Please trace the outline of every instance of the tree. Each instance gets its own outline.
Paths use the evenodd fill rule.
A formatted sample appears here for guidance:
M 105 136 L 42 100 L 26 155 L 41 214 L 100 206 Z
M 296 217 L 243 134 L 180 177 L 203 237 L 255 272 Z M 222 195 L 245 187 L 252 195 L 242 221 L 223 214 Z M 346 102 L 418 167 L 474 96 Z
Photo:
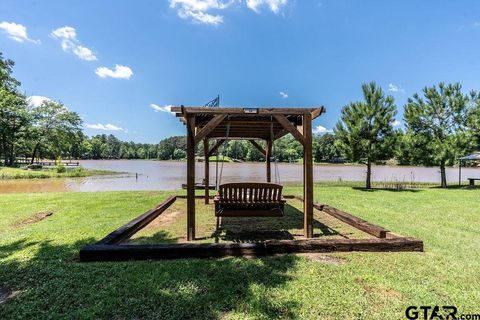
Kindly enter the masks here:
M 467 124 L 469 141 L 470 143 L 468 147 L 469 151 L 480 151 L 480 92 L 474 91 L 470 91 L 470 98 L 468 112 Z
M 93 138 L 92 138 L 90 142 L 91 158 L 96 159 L 101 159 L 103 150 L 105 149 L 105 145 L 99 138 L 95 137 Z
M 334 134 L 328 133 L 323 134 L 315 136 L 313 142 L 313 154 L 315 162 L 321 162 L 323 161 L 330 162 L 337 158 L 341 157 L 341 153 L 338 149 L 336 142 L 337 139 Z
M 42 145 L 46 145 L 52 149 L 55 154 L 55 158 L 61 155 L 67 146 L 71 146 L 75 141 L 76 135 L 81 131 L 80 127 L 83 122 L 77 113 L 69 111 L 62 103 L 53 101 L 44 101 L 40 106 L 33 109 L 33 128 L 35 144 L 31 156 L 31 163 L 33 163 L 38 150 Z
M 351 160 L 367 164 L 366 188 L 371 190 L 371 166 L 375 161 L 387 159 L 393 155 L 395 139 L 395 133 L 392 125 L 396 112 L 396 108 L 393 96 L 385 96 L 383 90 L 375 84 L 375 81 L 368 84 L 362 84 L 362 88 L 364 101 L 353 102 L 343 107 L 341 114 L 341 119 L 337 124 L 335 128 L 335 133 L 338 138 L 337 144 Z
M 15 92 L 18 86 L 20 86 L 20 82 L 13 77 L 11 76 L 13 67 L 14 65 L 14 61 L 12 60 L 3 58 L 3 56 L 1 52 L 0 53 L 0 87 L 10 92 Z
M 3 153 L 5 161 L 5 165 L 13 165 L 16 158 L 16 148 L 19 147 L 19 140 L 25 138 L 26 128 L 30 119 L 27 107 L 27 103 L 25 97 L 17 91 L 17 87 L 21 84 L 12 75 L 12 71 L 14 64 L 12 60 L 4 58 L 0 51 L 0 159 Z
M 448 84 L 441 83 L 437 86 L 427 87 L 423 88 L 423 97 L 415 93 L 412 98 L 409 98 L 405 106 L 404 119 L 407 132 L 411 136 L 412 142 L 422 147 L 422 152 L 416 156 L 417 161 L 432 163 L 440 166 L 441 178 L 441 187 L 447 187 L 446 174 L 446 165 L 453 164 L 456 158 L 468 148 L 468 143 L 466 125 L 467 127 L 469 109 L 468 107 L 469 97 L 462 92 L 460 83 Z
M 173 154 L 175 150 L 176 149 L 180 149 L 186 151 L 186 136 L 174 136 L 165 139 L 160 142 L 158 146 L 158 158 L 161 160 L 169 160 L 173 158 Z
M 1 148 L 0 157 L 3 152 L 5 162 L 5 166 L 14 165 L 16 157 L 16 147 L 18 147 L 18 142 L 20 138 L 24 137 L 31 118 L 29 114 L 25 97 L 17 92 L 8 90 L 6 88 L 0 87 L 0 134 Z
M 186 151 L 179 149 L 175 149 L 173 153 L 172 159 L 177 160 L 185 159 L 187 155 L 186 152 Z

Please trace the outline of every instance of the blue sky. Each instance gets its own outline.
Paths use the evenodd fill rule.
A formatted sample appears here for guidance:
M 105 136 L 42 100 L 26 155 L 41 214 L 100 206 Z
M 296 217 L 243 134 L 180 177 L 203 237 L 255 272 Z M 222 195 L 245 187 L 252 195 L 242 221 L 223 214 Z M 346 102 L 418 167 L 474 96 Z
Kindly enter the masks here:
M 465 90 L 480 89 L 480 1 L 287 0 L 219 0 L 107 1 L 1 0 L 0 5 L 0 52 L 16 62 L 14 76 L 22 82 L 22 90 L 29 96 L 39 96 L 61 101 L 84 118 L 86 134 L 113 133 L 122 139 L 140 142 L 156 142 L 165 137 L 185 133 L 185 128 L 167 111 L 169 105 L 202 105 L 219 94 L 222 106 L 266 106 L 305 107 L 326 106 L 328 112 L 315 122 L 315 127 L 331 129 L 338 120 L 342 106 L 361 97 L 360 83 L 374 80 L 395 97 L 399 110 L 398 121 L 402 120 L 401 110 L 407 98 L 424 87 L 441 81 L 462 83 Z

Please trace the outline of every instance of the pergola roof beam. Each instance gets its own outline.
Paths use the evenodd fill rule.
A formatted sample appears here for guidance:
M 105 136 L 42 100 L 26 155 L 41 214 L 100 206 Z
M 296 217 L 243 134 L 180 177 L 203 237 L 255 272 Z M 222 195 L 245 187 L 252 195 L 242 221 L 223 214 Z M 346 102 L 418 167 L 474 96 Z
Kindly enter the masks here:
M 274 115 L 275 119 L 290 133 L 294 136 L 295 139 L 299 141 L 302 145 L 305 145 L 305 141 L 304 137 L 297 129 L 294 125 L 292 125 L 284 115 Z
M 215 115 L 213 119 L 209 121 L 209 123 L 200 130 L 195 136 L 195 144 L 197 144 L 202 140 L 220 124 L 227 116 L 226 114 L 218 114 L 220 115 Z

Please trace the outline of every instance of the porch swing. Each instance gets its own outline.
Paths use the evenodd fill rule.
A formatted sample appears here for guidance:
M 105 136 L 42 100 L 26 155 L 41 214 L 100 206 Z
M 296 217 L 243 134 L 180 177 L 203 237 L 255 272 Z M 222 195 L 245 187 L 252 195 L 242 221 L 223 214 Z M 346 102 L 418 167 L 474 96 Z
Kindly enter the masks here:
M 220 173 L 217 184 L 218 194 L 214 197 L 215 211 L 216 218 L 223 217 L 282 217 L 284 213 L 285 200 L 282 195 L 283 186 L 277 183 L 280 179 L 277 159 L 275 155 L 275 147 L 273 147 L 273 151 L 275 163 L 275 183 L 265 182 L 254 182 L 232 183 L 221 184 L 221 179 L 223 172 L 223 166 L 226 147 L 228 143 L 230 128 L 230 122 L 227 122 L 227 128 L 226 137 L 222 154 L 222 160 Z M 271 118 L 270 131 L 272 144 L 273 142 L 273 118 Z M 265 156 L 270 157 L 270 153 Z

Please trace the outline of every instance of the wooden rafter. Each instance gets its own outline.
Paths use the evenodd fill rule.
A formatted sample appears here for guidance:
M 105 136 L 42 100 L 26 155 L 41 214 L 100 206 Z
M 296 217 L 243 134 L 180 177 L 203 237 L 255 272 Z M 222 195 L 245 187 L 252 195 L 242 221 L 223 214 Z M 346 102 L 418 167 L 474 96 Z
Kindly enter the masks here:
M 194 107 L 184 107 L 183 111 L 182 108 L 175 106 L 171 108 L 171 111 L 177 113 L 177 116 L 184 116 L 187 114 L 220 114 L 224 113 L 233 114 L 245 114 L 245 108 L 235 107 L 222 107 L 216 108 Z M 258 114 L 263 115 L 281 114 L 300 115 L 309 114 L 318 108 L 248 108 L 251 109 L 258 109 Z
M 227 116 L 227 114 L 219 114 L 212 117 L 214 118 L 207 123 L 195 136 L 195 145 L 199 143 L 201 141 L 221 123 Z
M 290 132 L 287 131 L 289 130 L 283 129 L 274 136 L 274 140 L 280 139 L 281 138 Z
M 299 132 L 295 126 L 291 124 L 285 116 L 280 114 L 275 114 L 274 116 L 277 121 L 290 133 L 294 136 L 294 138 L 298 140 L 302 145 L 305 145 L 305 140 L 303 135 Z
M 259 144 L 254 140 L 253 139 L 249 139 L 251 140 L 247 140 L 255 147 L 265 156 L 266 154 L 266 150 Z
M 221 147 L 226 140 L 227 139 L 219 139 L 212 148 L 210 148 L 208 155 L 211 156 L 217 151 L 219 147 Z
M 311 112 L 311 114 L 312 120 L 316 119 L 318 117 L 322 114 L 326 112 L 325 108 L 323 106 L 319 108 L 318 108 Z

